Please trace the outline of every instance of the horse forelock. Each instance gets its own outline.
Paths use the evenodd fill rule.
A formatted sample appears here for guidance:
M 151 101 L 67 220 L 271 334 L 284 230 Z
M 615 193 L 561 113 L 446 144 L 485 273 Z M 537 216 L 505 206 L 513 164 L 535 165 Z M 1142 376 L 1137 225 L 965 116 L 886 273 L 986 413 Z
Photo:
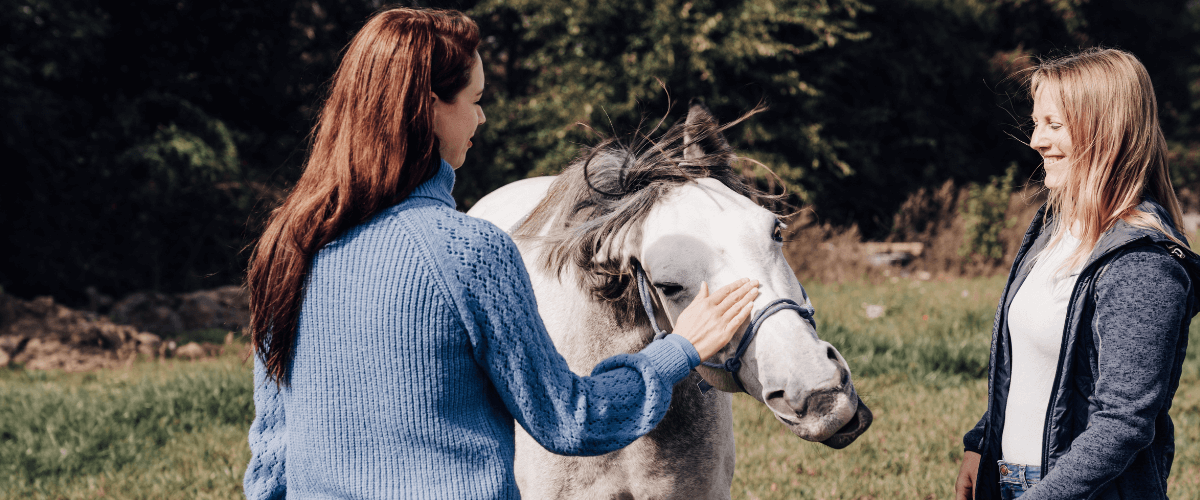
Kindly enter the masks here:
M 632 251 L 641 244 L 643 223 L 654 207 L 674 188 L 701 178 L 714 178 L 737 193 L 752 199 L 774 199 L 745 182 L 732 167 L 732 156 L 728 149 L 701 155 L 695 153 L 696 144 L 721 133 L 714 120 L 686 130 L 682 123 L 674 126 L 655 141 L 643 139 L 632 145 L 611 138 L 587 150 L 561 173 L 551 186 L 548 194 L 514 234 L 514 238 L 537 241 L 544 252 L 539 263 L 545 270 L 561 277 L 568 268 L 572 269 L 580 287 L 591 292 L 594 299 L 611 306 L 619 325 L 646 323 L 633 273 L 633 266 L 638 257 Z

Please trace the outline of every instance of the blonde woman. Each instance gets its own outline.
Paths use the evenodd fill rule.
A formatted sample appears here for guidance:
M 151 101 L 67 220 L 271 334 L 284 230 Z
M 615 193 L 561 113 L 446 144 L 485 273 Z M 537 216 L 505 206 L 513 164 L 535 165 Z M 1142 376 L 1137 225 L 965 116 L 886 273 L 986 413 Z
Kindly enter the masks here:
M 1181 209 L 1168 177 L 1166 144 L 1158 122 L 1156 99 L 1145 67 L 1131 54 L 1113 49 L 1093 49 L 1040 63 L 1030 74 L 1034 127 L 1029 145 L 1043 157 L 1049 200 L 1032 221 L 1010 272 L 994 324 L 989 373 L 988 410 L 964 438 L 965 454 L 955 488 L 957 499 L 1164 499 L 1174 451 L 1173 427 L 1168 411 L 1178 384 L 1191 319 L 1197 311 L 1195 287 L 1200 262 L 1180 232 Z

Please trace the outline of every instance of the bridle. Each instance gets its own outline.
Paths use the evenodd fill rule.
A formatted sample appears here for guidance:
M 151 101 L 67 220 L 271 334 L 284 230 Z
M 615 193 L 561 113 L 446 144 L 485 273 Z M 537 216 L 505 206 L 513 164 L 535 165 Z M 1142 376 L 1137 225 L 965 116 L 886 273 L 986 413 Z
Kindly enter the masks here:
M 741 367 L 741 358 L 767 317 L 784 310 L 794 310 L 815 329 L 814 308 L 809 304 L 801 305 L 791 299 L 781 298 L 769 303 L 752 318 L 733 355 L 722 363 L 701 362 L 704 366 L 729 372 L 739 389 L 743 392 L 747 392 L 737 373 Z M 652 300 L 646 281 L 646 275 L 640 264 L 634 261 L 633 266 L 635 271 L 637 284 L 641 301 L 654 333 L 654 340 L 658 340 L 669 334 L 658 326 L 654 312 Z M 702 380 L 697 385 L 703 394 L 713 387 L 706 381 Z

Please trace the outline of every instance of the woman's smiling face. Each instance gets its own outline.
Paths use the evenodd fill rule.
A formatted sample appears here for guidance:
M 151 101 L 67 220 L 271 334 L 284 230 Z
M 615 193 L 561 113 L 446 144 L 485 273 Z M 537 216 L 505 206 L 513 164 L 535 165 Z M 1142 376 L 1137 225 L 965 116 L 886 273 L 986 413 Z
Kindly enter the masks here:
M 1058 189 L 1064 185 L 1071 160 L 1072 145 L 1067 126 L 1048 85 L 1042 85 L 1034 97 L 1033 117 L 1034 129 L 1028 144 L 1042 156 L 1046 173 L 1044 184 L 1048 189 Z
M 438 139 L 440 156 L 455 169 L 461 167 L 465 160 L 466 151 L 472 146 L 471 140 L 478 126 L 485 122 L 486 118 L 479 103 L 485 84 L 482 62 L 477 52 L 468 84 L 454 96 L 452 102 L 443 101 L 434 94 L 433 112 L 434 116 L 434 134 Z

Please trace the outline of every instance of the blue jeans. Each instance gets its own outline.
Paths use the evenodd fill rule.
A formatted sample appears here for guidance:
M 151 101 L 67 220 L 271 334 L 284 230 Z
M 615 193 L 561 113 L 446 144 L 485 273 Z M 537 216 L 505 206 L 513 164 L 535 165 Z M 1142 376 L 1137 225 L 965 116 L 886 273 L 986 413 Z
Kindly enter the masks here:
M 1018 498 L 1041 479 L 1040 467 L 1027 465 L 1015 464 L 1001 460 L 997 461 L 1000 473 L 1000 487 L 1002 500 L 1012 500 Z

